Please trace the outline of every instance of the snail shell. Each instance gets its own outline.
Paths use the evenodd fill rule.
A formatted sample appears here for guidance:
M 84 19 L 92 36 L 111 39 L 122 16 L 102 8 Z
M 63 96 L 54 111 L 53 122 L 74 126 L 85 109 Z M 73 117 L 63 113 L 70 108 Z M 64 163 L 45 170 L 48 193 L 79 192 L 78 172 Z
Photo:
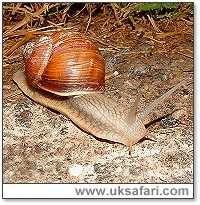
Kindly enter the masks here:
M 35 40 L 27 43 L 24 50 L 25 71 L 28 81 L 32 86 L 63 96 L 76 95 L 100 92 L 104 91 L 105 81 L 105 62 L 100 52 L 97 47 L 93 44 L 89 38 L 83 34 L 78 33 L 62 32 L 58 32 L 54 34 L 46 36 L 41 36 Z

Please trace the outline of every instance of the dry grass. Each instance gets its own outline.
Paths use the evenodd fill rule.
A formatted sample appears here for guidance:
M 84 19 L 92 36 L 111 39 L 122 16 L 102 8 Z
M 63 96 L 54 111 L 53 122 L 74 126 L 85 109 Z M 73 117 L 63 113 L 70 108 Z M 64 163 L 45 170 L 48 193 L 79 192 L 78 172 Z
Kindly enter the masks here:
M 153 14 L 150 12 L 146 12 L 134 11 L 135 8 L 144 3 L 128 3 L 124 4 L 116 3 L 4 3 L 3 8 L 3 17 L 4 27 L 3 25 L 4 42 L 9 42 L 10 39 L 16 40 L 11 43 L 4 44 L 4 56 L 8 57 L 22 45 L 37 35 L 54 32 L 60 30 L 69 30 L 83 32 L 88 35 L 104 49 L 119 50 L 125 47 L 129 47 L 131 42 L 131 47 L 137 46 L 138 43 L 145 42 L 150 45 L 154 45 L 154 44 L 164 51 L 161 52 L 168 52 L 174 43 L 172 40 L 173 39 L 178 43 L 184 35 L 192 35 L 192 14 L 186 12 L 189 6 L 187 3 L 180 4 L 177 13 L 179 13 L 179 17 L 175 19 L 170 18 L 170 11 L 168 18 L 162 18 L 159 20 L 155 20 Z

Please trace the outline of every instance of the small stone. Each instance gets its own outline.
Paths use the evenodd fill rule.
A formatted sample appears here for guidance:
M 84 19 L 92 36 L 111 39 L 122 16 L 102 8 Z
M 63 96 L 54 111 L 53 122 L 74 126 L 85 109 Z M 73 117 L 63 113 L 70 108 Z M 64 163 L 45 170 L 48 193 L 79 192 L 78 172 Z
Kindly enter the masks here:
M 83 166 L 78 164 L 73 164 L 75 165 L 71 165 L 69 168 L 69 174 L 72 176 L 78 176 L 82 174 L 83 170 Z
M 173 128 L 178 126 L 179 124 L 179 120 L 176 119 L 172 117 L 168 117 L 170 118 L 166 118 L 161 121 L 161 125 L 164 129 L 169 128 Z

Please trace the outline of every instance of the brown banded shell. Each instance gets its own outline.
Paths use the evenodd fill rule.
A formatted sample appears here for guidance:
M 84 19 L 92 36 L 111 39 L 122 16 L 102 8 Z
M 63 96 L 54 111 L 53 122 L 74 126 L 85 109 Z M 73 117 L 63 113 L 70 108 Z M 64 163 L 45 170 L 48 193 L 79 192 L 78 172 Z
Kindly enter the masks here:
M 54 33 L 56 34 L 46 36 L 42 36 L 37 39 L 33 41 L 28 42 L 24 50 L 25 70 L 28 82 L 34 87 L 38 87 L 47 91 L 63 96 L 83 94 L 94 92 L 101 92 L 104 90 L 105 82 L 105 62 L 100 52 L 97 47 L 93 44 L 89 38 L 83 34 L 78 33 L 60 32 Z

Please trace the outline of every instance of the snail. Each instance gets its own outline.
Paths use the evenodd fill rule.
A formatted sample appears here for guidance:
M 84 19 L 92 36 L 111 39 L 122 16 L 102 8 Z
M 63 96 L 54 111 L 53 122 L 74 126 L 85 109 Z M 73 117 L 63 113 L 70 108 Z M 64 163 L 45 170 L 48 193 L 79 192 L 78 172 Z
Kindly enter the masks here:
M 59 32 L 52 35 L 41 36 L 34 41 L 28 42 L 24 49 L 25 71 L 18 71 L 13 75 L 13 79 L 23 93 L 33 100 L 42 105 L 55 110 L 68 117 L 80 128 L 90 134 L 96 137 L 124 144 L 131 150 L 133 145 L 146 136 L 147 132 L 144 123 L 147 116 L 156 106 L 173 93 L 177 89 L 185 84 L 184 82 L 179 83 L 170 90 L 160 97 L 141 112 L 137 113 L 137 108 L 141 95 L 141 91 L 138 95 L 133 105 L 128 111 L 121 105 L 115 101 L 107 97 L 103 91 L 105 83 L 105 63 L 101 54 L 97 47 L 92 43 L 90 39 L 83 34 L 66 32 Z

